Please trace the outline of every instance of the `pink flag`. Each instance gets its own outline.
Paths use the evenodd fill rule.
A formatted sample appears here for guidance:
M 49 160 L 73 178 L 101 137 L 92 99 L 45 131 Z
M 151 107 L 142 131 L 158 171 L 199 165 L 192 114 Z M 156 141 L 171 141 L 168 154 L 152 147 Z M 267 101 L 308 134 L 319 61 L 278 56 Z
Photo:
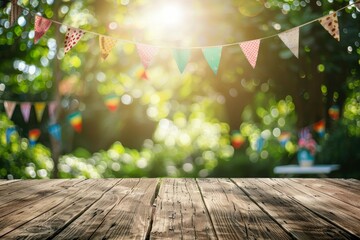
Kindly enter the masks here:
M 142 63 L 144 65 L 145 69 L 148 67 L 157 53 L 158 52 L 158 48 L 150 45 L 141 44 L 137 44 L 136 47 Z
M 20 106 L 23 117 L 25 122 L 28 122 L 29 120 L 31 108 L 31 103 L 27 102 L 23 102 L 25 103 L 21 103 Z
M 64 48 L 65 54 L 76 45 L 81 38 L 84 34 L 85 32 L 79 29 L 72 28 L 68 28 L 65 38 L 64 44 Z
M 253 68 L 255 68 L 257 60 L 259 47 L 260 45 L 260 39 L 256 40 L 255 40 L 244 42 L 243 42 L 239 44 L 241 48 L 247 59 Z
M 340 38 L 338 20 L 337 13 L 335 12 L 334 14 L 328 15 L 324 17 L 319 20 L 320 24 L 328 31 L 330 35 L 334 37 L 337 41 L 340 41 Z
M 285 32 L 281 33 L 278 35 L 280 38 L 284 43 L 298 59 L 299 55 L 299 27 L 296 27 L 292 29 Z
M 8 101 L 4 101 L 4 106 L 8 117 L 10 120 L 12 116 L 15 108 L 16 106 L 16 102 Z
M 35 32 L 34 43 L 36 44 L 43 35 L 47 32 L 50 27 L 52 23 L 51 21 L 47 19 L 37 15 L 35 17 Z
M 55 111 L 57 107 L 57 102 L 55 101 L 53 101 L 48 104 L 48 108 L 49 116 L 52 121 L 55 121 L 56 120 Z

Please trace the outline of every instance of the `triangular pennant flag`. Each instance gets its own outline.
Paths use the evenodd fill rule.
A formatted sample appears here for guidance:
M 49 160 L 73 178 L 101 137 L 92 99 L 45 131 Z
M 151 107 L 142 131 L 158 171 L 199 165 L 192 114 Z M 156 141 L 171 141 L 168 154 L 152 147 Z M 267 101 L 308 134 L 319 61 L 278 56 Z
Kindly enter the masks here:
M 60 142 L 61 140 L 61 126 L 58 124 L 51 124 L 53 125 L 49 125 L 48 129 L 51 136 L 55 139 Z
M 174 57 L 175 60 L 178 66 L 180 72 L 183 73 L 184 70 L 190 58 L 191 52 L 189 49 L 174 49 L 173 53 Z
M 291 137 L 291 133 L 289 132 L 283 132 L 279 135 L 281 136 L 278 136 L 278 140 L 282 147 L 285 147 L 287 143 L 287 141 L 288 143 Z
M 81 38 L 84 34 L 85 32 L 79 29 L 72 28 L 68 28 L 66 34 L 64 44 L 64 50 L 65 54 L 76 45 Z
M 21 15 L 22 9 L 17 3 L 18 0 L 11 0 L 11 4 L 10 19 L 10 27 L 12 27 L 19 17 Z
M 51 21 L 47 19 L 37 15 L 35 17 L 35 22 L 34 26 L 35 32 L 34 43 L 36 44 L 39 40 L 49 29 L 52 23 Z
M 117 42 L 118 41 L 110 37 L 100 36 L 99 37 L 99 43 L 101 52 L 101 56 L 103 60 L 105 60 L 115 45 L 116 45 Z
M 241 42 L 239 45 L 247 59 L 253 68 L 255 68 L 257 60 L 259 47 L 260 45 L 260 39 L 256 39 L 258 40 L 247 41 L 245 42 Z
M 42 102 L 36 102 L 35 104 L 34 102 L 34 107 L 36 115 L 37 121 L 40 122 L 41 122 L 43 116 L 44 110 L 46 106 L 46 103 Z
M 136 70 L 135 75 L 137 78 L 144 80 L 148 80 L 148 77 L 146 72 L 144 68 L 142 67 L 140 67 L 140 68 Z
M 4 101 L 4 106 L 8 117 L 10 120 L 12 116 L 15 108 L 16 106 L 16 102 L 8 101 Z
M 116 111 L 116 110 L 118 107 L 120 100 L 119 96 L 115 95 L 116 94 L 112 94 L 105 97 L 105 104 L 110 111 Z
M 150 45 L 140 44 L 138 44 L 136 45 L 138 53 L 142 63 L 145 68 L 146 69 L 151 63 L 153 59 L 156 55 L 158 51 L 158 48 Z
M 321 120 L 319 121 L 315 123 L 314 123 L 313 127 L 315 131 L 319 134 L 320 137 L 323 137 L 325 134 L 325 121 L 323 120 Z
M 49 116 L 51 120 L 51 121 L 55 121 L 56 119 L 55 113 L 57 106 L 57 102 L 55 101 L 53 101 L 49 103 L 48 106 L 48 110 Z
M 10 143 L 12 134 L 16 133 L 16 128 L 13 126 L 9 127 L 6 129 L 6 142 L 7 144 Z
M 319 19 L 320 24 L 328 31 L 330 35 L 334 37 L 337 41 L 340 41 L 340 38 L 338 20 L 337 14 L 336 12 Z
M 231 137 L 231 142 L 232 146 L 236 149 L 238 149 L 244 144 L 245 140 L 245 139 L 240 133 L 240 131 L 236 130 L 232 132 Z
M 335 105 L 334 105 L 330 107 L 328 111 L 328 113 L 331 119 L 336 121 L 337 120 L 339 119 L 340 111 L 339 106 Z
M 39 137 L 41 133 L 40 129 L 31 129 L 33 130 L 29 130 L 29 135 L 28 133 L 29 138 L 29 142 L 31 147 L 35 146 L 36 143 L 39 138 Z
M 299 27 L 297 27 L 290 30 L 279 34 L 278 36 L 297 58 L 299 57 Z
M 25 103 L 21 103 L 20 106 L 23 117 L 25 122 L 28 122 L 29 120 L 31 109 L 31 103 L 27 102 L 23 102 Z
M 73 113 L 68 116 L 68 119 L 70 123 L 76 132 L 80 133 L 82 130 L 82 119 L 81 112 L 79 111 Z
M 256 150 L 259 154 L 261 152 L 264 146 L 265 140 L 264 138 L 260 136 L 257 140 L 256 143 Z
M 220 62 L 222 50 L 222 47 L 210 47 L 208 48 L 203 48 L 202 51 L 204 56 L 210 67 L 216 75 L 218 71 L 218 67 Z

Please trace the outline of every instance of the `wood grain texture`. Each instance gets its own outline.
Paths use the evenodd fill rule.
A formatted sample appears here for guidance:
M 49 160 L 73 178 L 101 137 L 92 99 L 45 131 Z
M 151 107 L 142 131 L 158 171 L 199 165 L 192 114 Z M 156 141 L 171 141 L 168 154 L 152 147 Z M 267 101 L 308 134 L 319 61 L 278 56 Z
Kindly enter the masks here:
M 271 181 L 268 179 L 234 179 L 234 182 L 246 192 L 259 206 L 296 239 L 351 239 L 352 237 L 350 234 L 335 226 L 329 222 L 319 217 L 311 211 L 309 210 L 286 194 L 264 184 L 264 181 Z
M 206 205 L 211 217 L 217 236 L 221 239 L 291 239 L 290 235 L 286 232 L 253 202 L 241 189 L 228 179 L 197 179 L 198 183 Z
M 159 191 L 156 201 L 156 208 L 154 217 L 154 221 L 151 232 L 151 239 L 216 239 L 212 226 L 197 185 L 194 179 L 162 179 L 161 185 Z
M 124 179 L 121 183 L 122 186 L 128 182 L 136 184 L 131 188 L 126 189 L 127 194 L 122 198 L 117 203 L 108 213 L 94 233 L 91 237 L 91 239 L 145 239 L 145 238 L 150 230 L 150 226 L 152 214 L 152 205 L 154 200 L 158 179 Z
M 0 179 L 0 185 L 10 184 L 15 182 L 20 180 L 10 180 Z

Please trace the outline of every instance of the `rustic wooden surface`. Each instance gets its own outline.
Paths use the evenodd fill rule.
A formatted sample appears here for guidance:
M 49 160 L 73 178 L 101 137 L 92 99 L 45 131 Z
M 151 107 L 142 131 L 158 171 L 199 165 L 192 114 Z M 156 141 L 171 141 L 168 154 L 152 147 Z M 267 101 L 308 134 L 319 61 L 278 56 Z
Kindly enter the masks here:
M 10 181 L 0 180 L 0 239 L 318 239 L 360 239 L 360 181 L 352 179 L 303 179 L 297 178 L 280 179 L 249 178 L 241 179 L 148 179 L 107 179 L 79 180 L 69 179 L 47 180 L 14 180 Z

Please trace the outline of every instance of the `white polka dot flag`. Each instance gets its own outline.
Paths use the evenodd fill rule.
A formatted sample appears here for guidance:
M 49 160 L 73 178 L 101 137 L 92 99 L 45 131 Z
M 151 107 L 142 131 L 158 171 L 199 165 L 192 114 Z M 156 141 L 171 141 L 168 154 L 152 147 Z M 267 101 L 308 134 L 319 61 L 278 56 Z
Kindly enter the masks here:
M 37 15 L 35 17 L 35 25 L 34 23 L 35 32 L 34 43 L 36 44 L 39 40 L 49 29 L 52 23 L 51 21 L 47 19 Z
M 291 29 L 282 33 L 278 34 L 279 37 L 284 43 L 298 59 L 299 57 L 299 27 L 298 27 Z
M 8 117 L 10 120 L 12 116 L 15 108 L 16 106 L 16 102 L 8 101 L 4 101 L 4 106 Z
M 150 45 L 142 44 L 138 44 L 136 45 L 138 53 L 142 63 L 146 70 L 151 63 L 153 59 L 156 55 L 158 52 L 158 48 Z
M 101 56 L 103 60 L 105 60 L 111 51 L 115 46 L 117 42 L 118 41 L 110 37 L 99 36 L 99 43 L 101 52 Z
M 259 47 L 260 45 L 260 39 L 255 40 L 243 42 L 242 42 L 239 44 L 244 54 L 252 67 L 255 68 L 257 60 Z
M 29 120 L 31 108 L 31 103 L 29 102 L 23 102 L 25 103 L 21 103 L 20 106 L 21 112 L 23 116 L 25 122 L 28 122 Z
M 334 37 L 337 41 L 340 41 L 340 38 L 338 20 L 337 13 L 332 13 L 334 14 L 328 15 L 320 19 L 319 20 L 320 24 L 328 31 L 330 35 Z
M 80 30 L 81 29 L 72 28 L 68 28 L 65 38 L 64 44 L 64 48 L 65 54 L 71 50 L 78 42 L 84 34 L 84 31 Z

